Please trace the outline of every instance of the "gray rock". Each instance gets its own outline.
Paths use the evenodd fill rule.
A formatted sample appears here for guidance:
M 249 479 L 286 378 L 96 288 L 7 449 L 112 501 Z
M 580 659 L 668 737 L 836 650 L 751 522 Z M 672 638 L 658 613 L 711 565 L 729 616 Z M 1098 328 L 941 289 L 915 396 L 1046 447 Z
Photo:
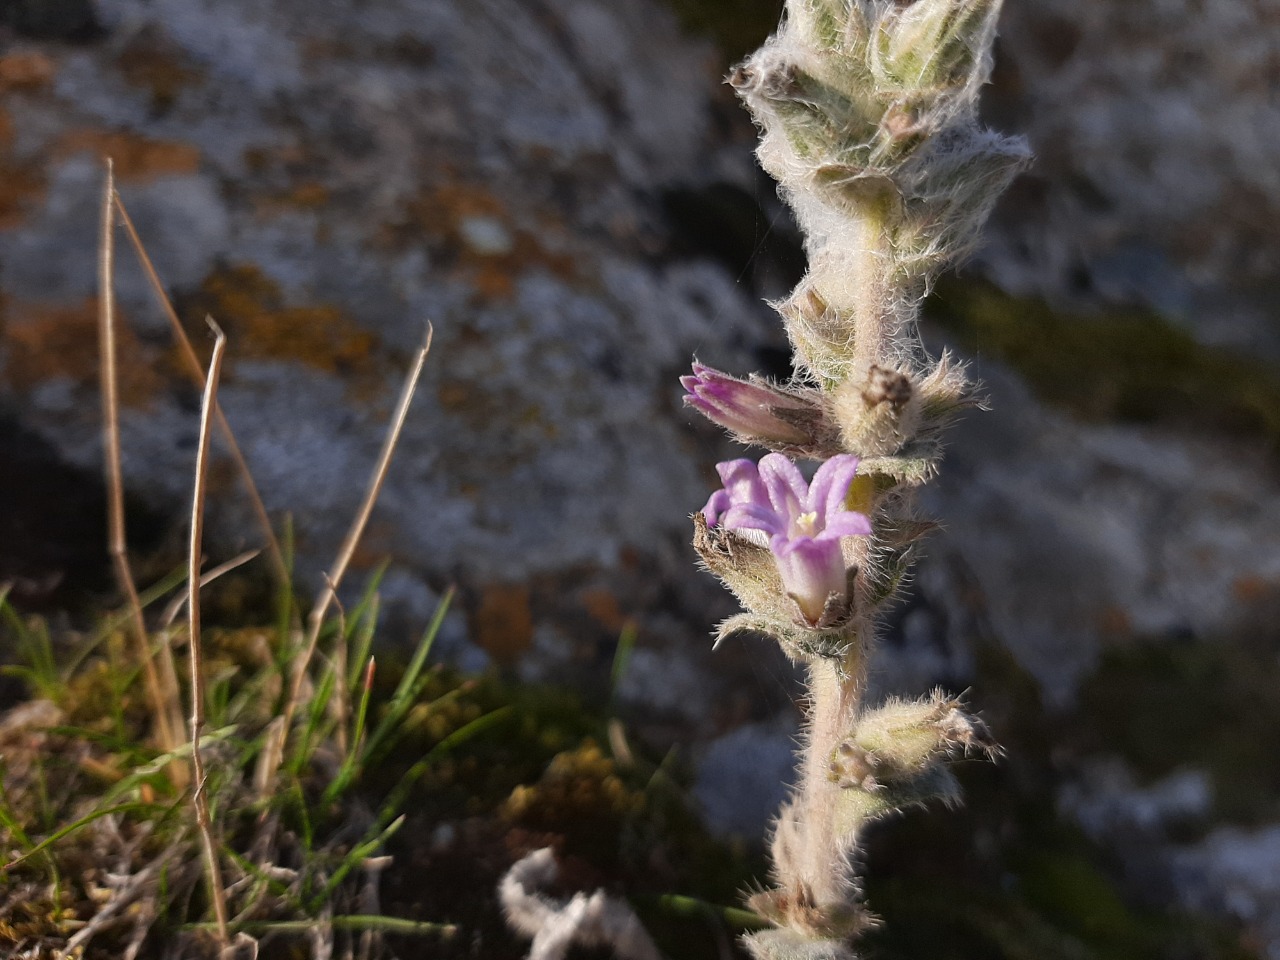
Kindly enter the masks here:
M 791 781 L 795 763 L 795 728 L 782 721 L 743 726 L 710 742 L 705 748 L 700 759 L 693 794 L 710 829 L 723 834 L 737 835 L 747 839 L 756 838 L 787 796 L 787 784 Z
M 1109 757 L 1088 763 L 1077 779 L 1063 789 L 1059 799 L 1062 806 L 1094 839 L 1102 843 L 1113 842 L 1124 832 L 1136 831 L 1150 842 L 1157 842 L 1168 826 L 1204 822 L 1210 813 L 1213 797 L 1213 785 L 1207 774 L 1199 770 L 1181 770 L 1149 786 L 1140 787 L 1124 762 Z
M 1280 337 L 1268 319 L 1277 307 L 1271 282 L 1280 253 L 1280 237 L 1272 227 L 1280 204 L 1280 103 L 1274 95 L 1274 62 L 1280 46 L 1275 4 L 1196 3 L 1191 0 L 1141 0 L 1083 5 L 1066 0 L 1005 5 L 995 83 L 986 105 L 999 124 L 1028 136 L 1038 158 L 1032 173 L 1007 197 L 983 260 L 1005 287 L 1063 298 L 1146 303 L 1183 318 L 1203 340 L 1261 350 L 1280 360 Z
M 1227 826 L 1213 832 L 1199 845 L 1182 853 L 1176 862 L 1186 903 L 1193 908 L 1224 910 L 1258 930 L 1266 944 L 1265 956 L 1270 960 L 1280 959 L 1280 825 L 1271 825 L 1251 830 Z
M 929 552 L 960 554 L 980 585 L 995 631 L 1039 682 L 1051 707 L 1069 707 L 1077 680 L 1092 667 L 1104 645 L 1136 636 L 1211 635 L 1249 615 L 1240 605 L 1241 584 L 1280 580 L 1280 487 L 1259 454 L 1245 443 L 1179 436 L 1140 426 L 1082 425 L 1042 407 L 1010 373 L 987 361 L 976 368 L 991 392 L 993 411 L 969 416 L 952 434 L 942 477 L 929 489 L 927 502 L 946 528 Z

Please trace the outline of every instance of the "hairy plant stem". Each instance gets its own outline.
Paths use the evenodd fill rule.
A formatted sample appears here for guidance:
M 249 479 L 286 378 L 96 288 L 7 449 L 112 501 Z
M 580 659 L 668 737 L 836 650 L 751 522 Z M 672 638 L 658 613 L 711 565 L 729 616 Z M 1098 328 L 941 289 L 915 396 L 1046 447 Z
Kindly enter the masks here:
M 800 800 L 797 811 L 804 827 L 802 834 L 806 848 L 800 862 L 807 866 L 806 874 L 796 879 L 818 904 L 837 902 L 845 897 L 849 886 L 848 868 L 842 857 L 830 855 L 843 846 L 836 816 L 836 800 L 841 788 L 830 775 L 830 758 L 837 745 L 854 726 L 865 688 L 865 660 L 858 644 L 854 643 L 844 661 L 817 659 L 809 665 L 808 678 L 809 710 L 798 793 Z
M 805 891 L 817 904 L 843 901 L 850 886 L 849 869 L 845 857 L 830 855 L 844 846 L 837 821 L 837 797 L 841 788 L 831 775 L 830 759 L 839 742 L 855 727 L 866 685 L 865 631 L 854 628 L 843 659 L 817 658 L 809 662 L 807 696 L 809 704 L 795 813 L 800 821 L 805 852 L 799 861 L 806 866 L 796 892 Z M 900 326 L 897 317 L 885 317 L 885 305 L 895 303 L 886 219 L 873 210 L 857 218 L 856 242 L 828 245 L 811 267 L 810 277 L 813 287 L 843 328 L 853 333 L 846 378 L 860 384 L 873 366 L 889 363 L 894 334 Z M 845 556 L 858 571 L 865 570 L 870 558 L 871 538 L 851 539 Z M 864 577 L 856 577 L 860 588 Z

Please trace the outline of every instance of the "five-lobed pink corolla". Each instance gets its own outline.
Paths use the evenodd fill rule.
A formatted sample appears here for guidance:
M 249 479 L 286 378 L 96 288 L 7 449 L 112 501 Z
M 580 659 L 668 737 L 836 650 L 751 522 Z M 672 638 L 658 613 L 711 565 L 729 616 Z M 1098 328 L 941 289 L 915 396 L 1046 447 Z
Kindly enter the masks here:
M 871 520 L 864 514 L 846 509 L 847 494 L 858 469 L 859 457 L 846 454 L 836 455 L 822 464 L 809 484 L 794 463 L 782 454 L 768 454 L 757 464 L 745 459 L 723 462 L 716 467 L 725 488 L 714 492 L 703 510 L 708 526 L 743 531 L 760 531 L 766 535 L 784 586 L 810 627 L 820 624 L 831 600 L 842 607 L 847 598 L 847 574 L 841 546 L 842 537 L 871 535 Z

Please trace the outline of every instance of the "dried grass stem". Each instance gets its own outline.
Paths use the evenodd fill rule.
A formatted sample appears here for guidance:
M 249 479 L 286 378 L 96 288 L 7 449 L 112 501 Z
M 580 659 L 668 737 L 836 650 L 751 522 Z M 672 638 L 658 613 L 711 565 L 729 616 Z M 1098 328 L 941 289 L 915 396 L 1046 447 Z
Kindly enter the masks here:
M 192 768 L 194 780 L 193 803 L 205 861 L 210 895 L 214 907 L 219 943 L 225 947 L 229 942 L 228 915 L 217 850 L 213 837 L 206 792 L 206 773 L 201 752 L 200 738 L 205 719 L 203 669 L 200 626 L 200 570 L 210 428 L 222 362 L 226 347 L 226 337 L 211 317 L 208 322 L 216 337 L 203 395 L 191 514 L 188 562 L 188 616 L 190 651 Z

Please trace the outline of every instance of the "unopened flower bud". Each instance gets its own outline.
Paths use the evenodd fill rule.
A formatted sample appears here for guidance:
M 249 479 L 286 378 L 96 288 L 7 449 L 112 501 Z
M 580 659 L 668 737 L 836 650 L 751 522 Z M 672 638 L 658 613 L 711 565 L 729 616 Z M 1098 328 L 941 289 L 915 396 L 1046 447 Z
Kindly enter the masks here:
M 681 384 L 686 389 L 685 403 L 728 430 L 741 442 L 753 443 L 803 456 L 821 456 L 830 452 L 835 429 L 827 421 L 819 391 L 813 390 L 783 390 L 755 377 L 748 381 L 740 380 L 695 361 L 692 375 L 681 377 Z
M 913 402 L 916 393 L 911 378 L 901 371 L 873 364 L 864 378 L 849 378 L 834 391 L 833 404 L 834 416 L 840 424 L 846 449 L 856 450 L 864 456 L 883 456 L 895 454 L 915 432 L 918 421 L 919 402 Z
M 999 0 L 919 0 L 887 13 L 879 22 L 877 35 L 871 46 L 871 65 L 874 77 L 884 85 L 904 89 L 936 89 L 950 87 L 963 87 L 982 82 L 989 66 L 983 57 L 990 44 Z

